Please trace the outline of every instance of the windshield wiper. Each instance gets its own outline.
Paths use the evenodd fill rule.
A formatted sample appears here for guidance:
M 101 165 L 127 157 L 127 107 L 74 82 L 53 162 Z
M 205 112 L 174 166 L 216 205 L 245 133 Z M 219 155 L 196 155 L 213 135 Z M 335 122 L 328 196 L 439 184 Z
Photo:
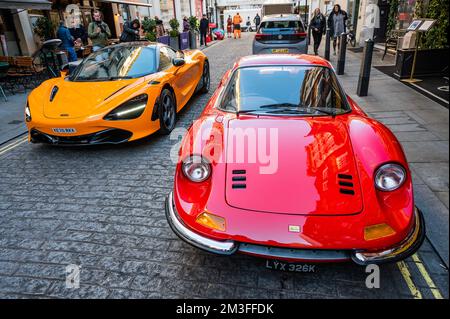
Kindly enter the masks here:
M 126 79 L 130 79 L 133 77 L 129 76 L 112 76 L 108 78 L 108 80 L 113 81 L 113 80 Z
M 298 112 L 301 109 L 307 110 L 310 109 L 320 112 L 324 114 L 330 115 L 334 117 L 336 116 L 336 112 L 335 111 L 323 109 L 315 107 L 306 107 L 300 104 L 286 103 L 278 103 L 274 104 L 271 104 L 260 106 L 260 108 L 282 108 L 291 107 L 298 108 Z M 288 110 L 294 111 L 296 110 L 289 109 Z
M 337 116 L 336 115 L 336 112 L 332 110 L 321 109 L 316 107 L 307 107 L 307 109 L 312 109 L 316 111 L 320 112 L 324 114 L 331 115 L 333 117 Z
M 269 104 L 260 106 L 260 108 L 278 108 L 295 107 L 299 107 L 299 105 L 291 103 L 277 103 L 275 104 Z

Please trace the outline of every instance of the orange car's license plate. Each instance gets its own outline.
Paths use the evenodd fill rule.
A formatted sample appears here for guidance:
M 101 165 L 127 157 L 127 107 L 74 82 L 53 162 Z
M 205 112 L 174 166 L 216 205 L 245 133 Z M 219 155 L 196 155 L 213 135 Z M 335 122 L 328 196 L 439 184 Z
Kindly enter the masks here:
M 303 272 L 301 273 L 315 272 L 316 270 L 316 265 L 314 264 L 310 264 L 292 263 L 275 260 L 268 259 L 267 261 L 266 259 L 266 268 L 276 270 L 291 272 Z
M 52 129 L 54 133 L 60 133 L 71 134 L 76 133 L 76 129 L 74 128 L 54 128 Z
M 284 49 L 272 49 L 272 53 L 288 53 L 289 51 L 289 49 L 282 48 Z

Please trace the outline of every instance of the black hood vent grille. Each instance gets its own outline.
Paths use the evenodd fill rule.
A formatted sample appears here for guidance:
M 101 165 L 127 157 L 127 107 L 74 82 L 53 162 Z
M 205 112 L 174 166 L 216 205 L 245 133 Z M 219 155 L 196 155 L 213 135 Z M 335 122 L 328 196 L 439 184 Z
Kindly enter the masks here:
M 338 174 L 338 181 L 340 193 L 348 195 L 354 195 L 355 193 L 354 188 L 353 179 L 352 175 L 344 174 Z
M 246 170 L 232 170 L 232 188 L 235 189 L 245 189 L 246 187 Z
M 54 99 L 59 89 L 58 86 L 54 86 L 51 91 L 50 97 L 50 101 L 51 103 Z

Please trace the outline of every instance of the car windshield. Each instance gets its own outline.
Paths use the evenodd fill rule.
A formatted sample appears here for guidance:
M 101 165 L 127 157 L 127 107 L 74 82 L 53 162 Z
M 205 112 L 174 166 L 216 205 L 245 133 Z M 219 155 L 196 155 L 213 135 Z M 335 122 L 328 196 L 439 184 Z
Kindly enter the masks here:
M 141 77 L 153 73 L 157 71 L 156 60 L 155 47 L 137 46 L 113 46 L 102 49 L 90 55 L 74 70 L 73 74 L 70 78 L 71 81 L 103 81 Z
M 344 113 L 350 109 L 339 86 L 335 75 L 329 68 L 317 66 L 301 66 L 291 65 L 289 66 L 258 66 L 241 68 L 235 71 L 225 92 L 220 105 L 222 109 L 241 113 L 248 112 L 281 114 L 326 115 L 334 115 Z

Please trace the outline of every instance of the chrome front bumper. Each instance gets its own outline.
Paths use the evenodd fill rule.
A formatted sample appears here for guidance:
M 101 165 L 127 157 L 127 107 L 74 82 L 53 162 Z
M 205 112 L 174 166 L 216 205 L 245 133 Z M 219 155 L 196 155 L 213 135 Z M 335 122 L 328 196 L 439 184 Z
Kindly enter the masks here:
M 402 260 L 414 254 L 421 246 L 425 238 L 425 222 L 422 213 L 415 207 L 414 226 L 408 237 L 394 247 L 378 252 L 371 252 L 355 251 L 352 255 L 352 260 L 356 263 L 362 265 L 387 263 Z
M 166 215 L 169 224 L 172 229 L 181 239 L 198 248 L 211 252 L 224 255 L 230 255 L 235 253 L 238 247 L 234 241 L 219 241 L 208 238 L 200 235 L 194 232 L 187 227 L 180 218 L 174 207 L 173 196 L 172 192 L 167 196 L 165 205 Z
M 285 259 L 296 261 L 309 262 L 339 262 L 348 260 L 352 260 L 359 265 L 378 264 L 389 262 L 393 262 L 404 259 L 413 254 L 421 245 L 425 237 L 425 227 L 422 214 L 416 208 L 415 213 L 415 226 L 409 236 L 398 245 L 390 249 L 378 252 L 367 252 L 355 250 L 331 250 L 309 249 L 295 249 L 257 245 L 232 241 L 220 241 L 211 239 L 201 235 L 188 228 L 180 218 L 174 206 L 172 191 L 166 198 L 165 208 L 167 219 L 171 228 L 181 239 L 198 248 L 206 251 L 222 255 L 231 255 L 237 252 L 263 257 Z

